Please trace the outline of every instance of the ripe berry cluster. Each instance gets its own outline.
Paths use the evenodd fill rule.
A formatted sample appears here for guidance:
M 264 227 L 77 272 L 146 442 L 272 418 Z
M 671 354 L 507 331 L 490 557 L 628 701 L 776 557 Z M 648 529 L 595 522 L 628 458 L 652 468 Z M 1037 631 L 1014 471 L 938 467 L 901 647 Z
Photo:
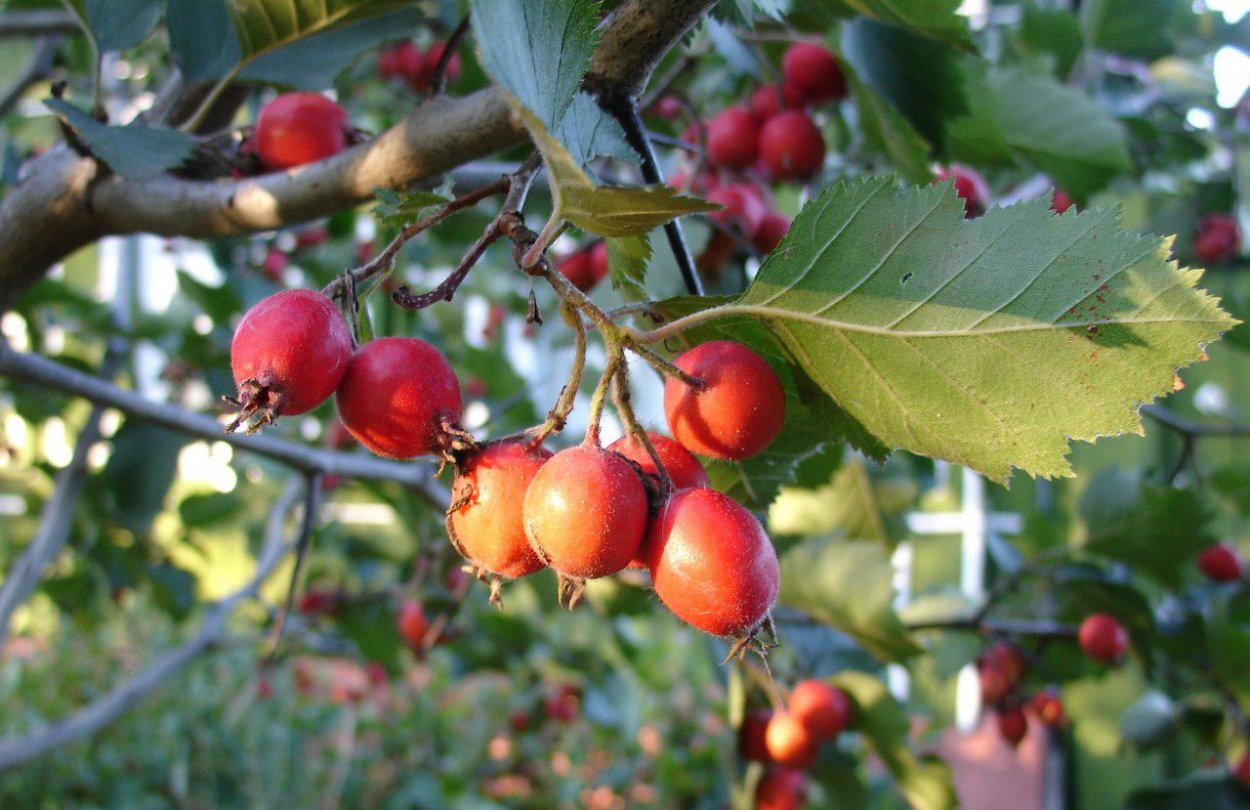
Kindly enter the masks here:
M 405 41 L 380 52 L 378 57 L 377 70 L 379 75 L 384 81 L 393 80 L 400 80 L 416 91 L 425 92 L 429 90 L 438 64 L 445 51 L 446 43 L 436 42 L 427 50 L 423 51 L 410 41 Z M 461 61 L 458 53 L 453 53 L 448 62 L 445 71 L 445 78 L 449 81 L 454 81 L 459 76 L 461 69 Z
M 630 435 L 603 449 L 595 430 L 580 444 L 554 454 L 541 445 L 547 433 L 525 434 L 478 446 L 459 425 L 462 405 L 460 383 L 443 353 L 423 340 L 399 337 L 380 338 L 355 348 L 347 322 L 329 298 L 309 290 L 287 290 L 260 301 L 242 317 L 232 343 L 232 367 L 238 391 L 233 429 L 247 422 L 252 431 L 283 416 L 308 412 L 334 393 L 342 425 L 351 436 L 377 455 L 400 460 L 430 455 L 452 461 L 456 468 L 446 526 L 453 544 L 497 598 L 500 582 L 550 567 L 559 573 L 570 602 L 584 580 L 612 575 L 628 566 L 649 569 L 657 596 L 680 618 L 711 634 L 746 639 L 763 623 L 779 589 L 779 566 L 772 544 L 755 516 L 724 494 L 709 488 L 708 477 L 692 452 L 719 459 L 742 460 L 761 452 L 781 432 L 786 393 L 770 364 L 744 345 L 726 340 L 701 344 L 677 357 L 664 393 L 664 410 L 673 439 L 653 433 Z
M 800 682 L 792 689 L 786 709 L 777 711 L 761 710 L 748 713 L 739 731 L 739 752 L 744 759 L 768 764 L 769 768 L 758 785 L 755 800 L 756 810 L 794 810 L 805 805 L 806 779 L 801 771 L 813 765 L 822 742 L 835 740 L 840 733 L 850 727 L 853 715 L 853 704 L 846 692 L 821 680 L 809 679 Z
M 1207 215 L 1200 221 L 1195 238 L 1195 255 L 1206 264 L 1214 265 L 1228 262 L 1236 257 L 1241 243 L 1241 230 L 1236 220 L 1227 214 L 1213 213 Z

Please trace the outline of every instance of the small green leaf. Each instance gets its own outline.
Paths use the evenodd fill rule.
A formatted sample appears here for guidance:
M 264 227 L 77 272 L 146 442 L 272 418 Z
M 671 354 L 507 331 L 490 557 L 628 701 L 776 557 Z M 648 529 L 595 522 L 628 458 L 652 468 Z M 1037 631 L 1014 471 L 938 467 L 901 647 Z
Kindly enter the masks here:
M 852 722 L 855 730 L 863 735 L 897 783 L 900 791 L 915 810 L 948 810 L 958 806 L 949 766 L 934 757 L 917 757 L 907 744 L 912 727 L 911 717 L 893 698 L 880 678 L 862 672 L 848 671 L 840 673 L 830 680 L 851 697 L 853 704 Z
M 851 95 L 858 109 L 861 128 L 866 142 L 873 150 L 889 159 L 891 165 L 910 183 L 925 184 L 932 180 L 931 159 L 931 147 L 916 130 L 908 119 L 887 100 L 859 78 L 855 71 L 848 66 L 845 71 L 852 88 Z
M 517 106 L 520 117 L 543 156 L 548 172 L 555 200 L 555 211 L 566 220 L 585 231 L 608 237 L 626 237 L 644 233 L 684 214 L 716 211 L 719 206 L 698 199 L 682 196 L 667 186 L 634 187 L 595 186 L 568 151 L 526 107 Z
M 1158 747 L 1172 738 L 1177 730 L 1180 719 L 1180 712 L 1178 708 L 1168 696 L 1156 690 L 1147 691 L 1121 715 L 1119 726 L 1121 736 L 1124 741 L 1140 749 L 1148 749 Z
M 114 436 L 112 453 L 101 475 L 109 496 L 113 518 L 136 535 L 146 535 L 155 517 L 163 508 L 165 499 L 177 471 L 178 456 L 188 439 L 184 435 L 137 420 L 128 420 Z
M 85 14 L 93 36 L 101 51 L 118 51 L 134 47 L 142 43 L 154 30 L 163 11 L 163 3 L 159 0 L 86 0 Z M 81 7 L 81 0 L 74 4 Z
M 450 201 L 450 197 L 438 192 L 422 189 L 400 190 L 378 188 L 373 190 L 377 201 L 372 211 L 374 217 L 383 225 L 394 228 L 400 228 L 419 219 L 431 208 Z
M 1169 242 L 1120 231 L 1113 211 L 1097 210 L 1056 217 L 1043 199 L 997 210 L 966 222 L 962 203 L 949 186 L 898 190 L 892 177 L 877 177 L 832 187 L 806 206 L 741 298 L 694 316 L 702 319 L 747 316 L 763 321 L 789 355 L 858 430 L 850 436 L 861 446 L 865 435 L 883 445 L 962 463 L 1002 482 L 1014 466 L 1037 476 L 1069 475 L 1068 442 L 1142 430 L 1137 404 L 1171 392 L 1174 369 L 1199 358 L 1203 346 L 1236 323 L 1196 286 L 1201 271 L 1178 269 L 1168 258 Z
M 410 0 L 319 0 L 315 3 L 304 0 L 228 0 L 227 6 L 243 59 L 250 60 L 289 44 L 299 39 L 372 16 L 402 9 L 410 4 Z
M 471 21 L 481 63 L 490 75 L 537 118 L 548 131 L 555 132 L 578 91 L 599 37 L 597 30 L 599 3 L 592 0 L 471 0 Z
M 195 150 L 195 141 L 185 134 L 172 129 L 133 122 L 125 126 L 108 126 L 97 121 L 87 113 L 59 99 L 45 99 L 45 105 L 63 117 L 90 147 L 94 156 L 118 174 L 129 178 L 145 178 L 157 176 L 182 163 Z
M 1027 55 L 1048 54 L 1055 60 L 1054 76 L 1062 81 L 1069 76 L 1084 47 L 1080 25 L 1076 17 L 1066 10 L 1041 8 L 1026 4 L 1018 36 L 1021 50 Z
M 1145 59 L 1154 59 L 1173 53 L 1175 38 L 1187 33 L 1185 29 L 1194 25 L 1195 16 L 1190 3 L 1185 0 L 1089 0 L 1080 7 L 1080 20 L 1087 44 L 1097 49 Z
M 631 301 L 642 301 L 647 299 L 645 284 L 647 267 L 652 255 L 652 249 L 647 233 L 634 236 L 606 239 L 608 255 L 609 272 L 612 285 L 619 291 L 624 299 Z
M 223 524 L 234 520 L 242 508 L 244 502 L 236 490 L 229 493 L 211 493 L 190 495 L 180 502 L 178 508 L 182 522 L 186 527 L 204 528 Z
M 779 604 L 803 611 L 815 619 L 850 635 L 870 653 L 881 661 L 901 661 L 920 653 L 921 649 L 911 638 L 894 610 L 893 569 L 882 547 L 874 543 L 834 538 L 805 540 L 782 556 Z
M 170 40 L 170 50 L 186 81 L 192 83 L 205 81 L 223 76 L 238 64 L 242 56 L 225 0 L 168 0 L 166 23 Z
M 180 291 L 198 305 L 206 315 L 218 323 L 226 323 L 231 316 L 243 309 L 243 302 L 236 288 L 228 283 L 215 288 L 202 283 L 183 270 L 177 272 Z
M 922 36 L 948 45 L 971 50 L 973 46 L 966 18 L 958 13 L 962 0 L 836 0 L 857 12 L 880 22 L 890 24 Z
M 840 532 L 851 538 L 875 541 L 890 549 L 906 534 L 901 515 L 914 504 L 918 491 L 915 483 L 909 475 L 893 473 L 884 467 L 871 469 L 861 457 L 844 462 L 831 483 L 815 489 L 785 489 L 771 506 L 769 516 L 769 530 L 778 534 L 801 534 L 807 536 Z
M 619 124 L 602 110 L 589 94 L 579 91 L 553 134 L 568 150 L 578 165 L 584 166 L 595 156 L 608 156 L 635 163 L 639 160 L 639 156 L 626 142 L 625 135 Z

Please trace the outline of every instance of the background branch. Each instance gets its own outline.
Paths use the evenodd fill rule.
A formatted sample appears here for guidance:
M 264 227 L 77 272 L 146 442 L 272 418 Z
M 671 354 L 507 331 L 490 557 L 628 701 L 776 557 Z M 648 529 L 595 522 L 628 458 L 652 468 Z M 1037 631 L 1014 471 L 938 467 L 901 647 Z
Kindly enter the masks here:
M 0 15 L 0 38 L 10 38 L 28 36 L 74 34 L 83 32 L 76 18 L 68 12 L 53 10 L 32 10 L 30 11 L 6 11 Z
M 286 518 L 300 495 L 300 477 L 291 479 L 270 513 L 255 574 L 245 585 L 209 608 L 197 634 L 183 645 L 160 656 L 148 667 L 116 687 L 99 699 L 66 718 L 23 737 L 0 741 L 0 771 L 15 768 L 78 739 L 97 733 L 144 700 L 166 681 L 200 655 L 217 645 L 225 635 L 226 621 L 238 603 L 256 595 L 260 586 L 292 548 L 292 544 L 283 542 Z
M 390 461 L 362 454 L 352 454 L 309 447 L 267 435 L 224 434 L 221 423 L 210 417 L 190 412 L 173 405 L 152 401 L 93 376 L 69 369 L 55 362 L 36 355 L 16 352 L 6 345 L 0 344 L 0 374 L 16 381 L 37 384 L 43 388 L 81 397 L 170 429 L 212 441 L 222 441 L 234 447 L 276 460 L 307 475 L 325 473 L 349 478 L 390 481 L 405 485 L 417 491 L 433 506 L 444 508 L 448 498 L 447 490 L 431 478 L 432 469 L 425 465 Z

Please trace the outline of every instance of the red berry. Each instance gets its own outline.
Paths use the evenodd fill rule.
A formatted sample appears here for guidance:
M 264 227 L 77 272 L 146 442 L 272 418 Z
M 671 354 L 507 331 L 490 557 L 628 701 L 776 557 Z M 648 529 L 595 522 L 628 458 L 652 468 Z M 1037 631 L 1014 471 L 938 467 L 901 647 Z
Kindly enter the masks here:
M 768 724 L 765 734 L 765 743 L 770 756 L 773 761 L 786 767 L 799 769 L 808 767 L 815 762 L 817 751 L 817 741 L 798 719 L 788 713 L 781 712 L 773 715 Z
M 1075 203 L 1072 197 L 1063 189 L 1059 188 L 1055 188 L 1053 192 L 1052 199 L 1051 209 L 1059 214 L 1063 214 L 1072 207 Z
M 727 227 L 737 227 L 747 238 L 757 232 L 767 214 L 767 209 L 757 188 L 749 184 L 735 183 L 718 187 L 707 194 L 707 199 L 724 207 L 710 214 L 710 219 Z
M 746 107 L 736 106 L 723 109 L 707 123 L 707 149 L 709 161 L 716 167 L 736 169 L 748 168 L 755 162 L 758 154 L 760 133 L 759 122 L 754 113 Z
M 260 301 L 246 312 L 235 331 L 231 346 L 231 365 L 238 392 L 241 421 L 257 411 L 263 415 L 262 421 L 270 421 L 280 415 L 297 415 L 316 408 L 339 386 L 349 366 L 351 355 L 351 333 L 340 312 L 328 298 L 314 291 L 299 289 L 279 292 Z
M 782 58 L 782 68 L 785 81 L 799 89 L 813 102 L 840 100 L 847 96 L 847 80 L 833 53 L 822 46 L 810 43 L 798 42 L 789 47 Z
M 300 230 L 296 235 L 295 249 L 300 250 L 304 250 L 316 247 L 326 243 L 329 239 L 329 232 L 325 227 L 319 226 L 313 226 Z
M 346 112 L 335 102 L 317 93 L 307 92 L 291 92 L 276 97 L 262 108 L 257 119 L 254 138 L 258 155 L 266 167 L 271 170 L 285 169 L 320 160 L 346 149 L 349 124 Z
M 397 617 L 397 627 L 401 637 L 405 644 L 415 651 L 420 650 L 429 631 L 430 625 L 424 614 L 422 605 L 414 600 L 405 600 L 401 605 Z
M 511 714 L 509 720 L 509 725 L 512 730 L 517 733 L 528 731 L 532 724 L 532 720 L 528 712 L 518 710 Z
M 567 256 L 558 262 L 557 269 L 576 287 L 583 292 L 589 292 L 608 275 L 608 266 L 606 242 L 600 241 L 591 247 L 580 250 Z
M 1030 702 L 1029 707 L 1035 716 L 1045 725 L 1051 728 L 1060 728 L 1066 725 L 1067 719 L 1061 699 L 1051 688 L 1036 693 Z
M 632 467 L 618 455 L 592 445 L 581 445 L 561 451 L 544 464 L 532 481 L 525 495 L 523 513 L 527 535 L 531 544 L 553 569 L 568 576 L 580 578 L 598 578 L 617 572 L 628 565 L 643 540 L 648 518 L 646 493 L 641 480 Z
M 411 41 L 405 41 L 382 51 L 378 58 L 378 71 L 381 79 L 400 79 L 406 81 L 414 81 L 415 77 L 419 77 L 423 69 L 423 58 L 421 53 Z
M 819 171 L 823 165 L 826 149 L 823 135 L 807 113 L 801 110 L 789 110 L 772 117 L 763 127 L 759 140 L 759 150 L 764 169 L 772 176 L 780 180 L 806 180 Z
M 969 167 L 953 164 L 948 168 L 940 168 L 937 172 L 935 182 L 940 183 L 952 178 L 957 195 L 965 201 L 965 218 L 973 218 L 985 213 L 989 205 L 990 197 L 988 185 L 980 173 Z
M 648 111 L 650 115 L 667 120 L 672 120 L 681 116 L 683 109 L 682 102 L 676 97 L 671 95 L 667 95 L 659 98 L 652 104 Z
M 767 255 L 773 252 L 787 233 L 791 224 L 789 219 L 774 212 L 766 214 L 752 237 L 752 244 L 762 255 Z
M 801 810 L 806 804 L 807 783 L 806 778 L 802 773 L 788 768 L 778 767 L 769 770 L 761 779 L 756 789 L 755 802 L 755 810 Z
M 451 501 L 457 507 L 450 512 L 447 521 L 448 531 L 458 551 L 476 566 L 489 572 L 511 578 L 522 577 L 546 567 L 530 546 L 525 531 L 522 512 L 526 491 L 538 471 L 552 454 L 548 451 L 529 442 L 512 440 L 484 445 L 459 466 L 452 487 Z
M 1215 582 L 1222 583 L 1239 581 L 1245 576 L 1244 564 L 1236 549 L 1226 543 L 1221 542 L 1207 548 L 1198 556 L 1198 565 L 1203 574 L 1209 579 Z
M 747 713 L 739 730 L 739 752 L 743 759 L 760 762 L 768 762 L 770 758 L 765 738 L 768 725 L 774 713 L 767 710 L 758 710 Z
M 997 726 L 1001 737 L 1013 747 L 1018 746 L 1028 733 L 1028 720 L 1022 708 L 1015 707 L 997 712 Z
M 441 452 L 446 445 L 446 428 L 459 422 L 462 404 L 459 383 L 445 356 L 429 343 L 415 338 L 388 337 L 372 341 L 360 347 L 353 357 L 336 395 L 340 417 L 352 435 L 366 447 L 378 455 L 400 459 Z
M 304 616 L 317 615 L 332 612 L 338 602 L 338 592 L 324 589 L 310 589 L 299 595 L 296 605 L 297 612 Z
M 710 485 L 707 473 L 695 457 L 678 442 L 666 436 L 648 431 L 647 436 L 665 468 L 675 489 L 684 489 L 696 487 L 706 487 Z M 635 436 L 630 435 L 621 438 L 609 445 L 608 449 L 636 463 L 644 473 L 653 476 L 658 476 L 658 471 L 653 460 L 645 447 Z
M 544 709 L 547 719 L 561 723 L 570 723 L 576 721 L 580 707 L 580 691 L 576 686 L 569 684 L 563 684 L 544 698 Z
M 256 689 L 257 697 L 263 699 L 268 698 L 272 696 L 273 688 L 272 683 L 267 676 L 262 676 L 258 679 Z
M 850 698 L 844 691 L 823 681 L 811 679 L 799 682 L 792 690 L 788 707 L 790 712 L 808 731 L 816 740 L 831 739 L 849 726 L 852 708 Z
M 1241 238 L 1240 226 L 1232 216 L 1216 213 L 1205 216 L 1199 224 L 1195 244 L 1195 251 L 1198 258 L 1206 264 L 1219 264 L 1233 259 L 1237 254 Z
M 289 258 L 286 253 L 271 245 L 267 251 L 261 266 L 263 274 L 274 284 L 281 284 L 283 280 L 283 274 L 289 265 Z
M 801 108 L 807 100 L 803 91 L 793 84 L 783 83 L 779 89 L 777 85 L 767 85 L 754 90 L 750 100 L 750 107 L 760 121 L 766 121 L 775 115 L 783 109 L 792 109 Z
M 779 568 L 775 550 L 757 518 L 730 497 L 712 489 L 700 488 L 677 491 L 668 499 L 651 525 L 646 548 L 654 589 L 661 600 L 679 619 L 716 636 L 740 636 L 756 628 L 772 608 L 779 590 Z
M 324 432 L 323 439 L 325 446 L 341 451 L 349 448 L 356 442 L 354 438 L 339 418 L 333 416 Z
M 366 672 L 370 684 L 376 687 L 386 684 L 389 678 L 387 671 L 381 664 L 375 661 L 369 661 L 366 666 Z
M 1112 616 L 1106 613 L 1095 613 L 1087 617 L 1081 624 L 1078 634 L 1079 643 L 1083 651 L 1093 660 L 1103 663 L 1118 663 L 1128 645 L 1128 636 L 1123 626 Z
M 985 650 L 978 658 L 977 665 L 980 678 L 981 693 L 983 701 L 989 704 L 997 704 L 1010 693 L 1023 678 L 1027 670 L 1027 663 L 1018 649 L 1006 641 L 998 641 Z
M 1250 790 L 1250 752 L 1242 756 L 1232 771 L 1232 776 L 1246 789 Z
M 703 381 L 702 387 L 695 388 L 676 378 L 669 378 L 665 384 L 664 407 L 670 433 L 691 452 L 727 460 L 742 460 L 758 454 L 774 440 L 783 427 L 785 415 L 785 393 L 779 378 L 767 361 L 742 344 L 732 341 L 714 341 L 699 345 L 676 358 L 675 363 L 681 370 Z

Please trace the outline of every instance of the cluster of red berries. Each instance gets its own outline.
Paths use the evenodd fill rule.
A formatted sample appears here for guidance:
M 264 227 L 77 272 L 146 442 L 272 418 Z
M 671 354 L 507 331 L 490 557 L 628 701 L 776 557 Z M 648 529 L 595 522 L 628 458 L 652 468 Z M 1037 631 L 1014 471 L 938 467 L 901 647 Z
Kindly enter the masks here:
M 976 662 L 979 678 L 982 701 L 994 709 L 999 735 L 1013 747 L 1017 747 L 1029 732 L 1026 708 L 1048 727 L 1059 728 L 1067 723 L 1061 700 L 1053 689 L 1048 688 L 1037 692 L 1027 701 L 1020 693 L 1020 687 L 1028 670 L 1027 662 L 1019 649 L 1005 641 L 997 641 L 981 653 Z
M 770 765 L 757 788 L 755 802 L 756 810 L 794 810 L 805 805 L 806 779 L 801 771 L 814 764 L 820 743 L 833 740 L 851 725 L 854 705 L 846 692 L 821 680 L 810 679 L 799 682 L 791 692 L 785 711 L 761 710 L 747 713 L 739 732 L 739 752 L 744 759 Z
M 1206 264 L 1214 265 L 1230 261 L 1237 256 L 1241 241 L 1241 230 L 1236 220 L 1227 214 L 1213 213 L 1207 215 L 1200 221 L 1195 238 L 1195 255 Z
M 957 194 L 965 203 L 965 218 L 971 219 L 982 215 L 987 211 L 992 201 L 992 196 L 987 182 L 982 174 L 975 169 L 961 164 L 951 164 L 947 166 L 936 166 L 934 184 L 951 179 Z M 1051 210 L 1058 214 L 1063 214 L 1075 205 L 1075 201 L 1067 191 L 1061 188 L 1055 188 L 1052 193 Z
M 282 416 L 307 412 L 335 394 L 341 423 L 354 439 L 378 455 L 401 460 L 429 454 L 453 460 L 456 469 L 447 524 L 451 540 L 481 578 L 491 580 L 493 595 L 501 579 L 520 577 L 549 566 L 570 583 L 607 576 L 631 565 L 649 568 L 657 596 L 684 621 L 718 636 L 746 637 L 759 626 L 778 596 L 779 567 L 773 546 L 756 517 L 726 495 L 709 488 L 707 476 L 692 452 L 720 459 L 743 460 L 763 450 L 781 432 L 786 393 L 770 364 L 743 344 L 724 340 L 701 344 L 674 360 L 687 379 L 669 378 L 664 393 L 665 415 L 673 438 L 647 434 L 664 469 L 662 473 L 639 437 L 626 437 L 606 449 L 589 440 L 554 455 L 531 437 L 511 438 L 479 446 L 459 426 L 462 405 L 460 384 L 445 356 L 436 347 L 416 338 L 378 338 L 355 349 L 346 321 L 327 297 L 308 290 L 287 290 L 268 297 L 249 309 L 236 328 L 231 350 L 239 413 L 229 429 L 249 421 L 252 431 Z
M 412 41 L 405 41 L 382 51 L 378 56 L 377 65 L 378 74 L 384 81 L 393 79 L 402 81 L 415 91 L 424 92 L 429 90 L 437 66 L 445 51 L 446 43 L 436 42 L 428 50 L 422 51 Z M 447 63 L 444 75 L 447 81 L 454 81 L 459 77 L 461 69 L 461 61 L 458 53 L 453 53 Z

